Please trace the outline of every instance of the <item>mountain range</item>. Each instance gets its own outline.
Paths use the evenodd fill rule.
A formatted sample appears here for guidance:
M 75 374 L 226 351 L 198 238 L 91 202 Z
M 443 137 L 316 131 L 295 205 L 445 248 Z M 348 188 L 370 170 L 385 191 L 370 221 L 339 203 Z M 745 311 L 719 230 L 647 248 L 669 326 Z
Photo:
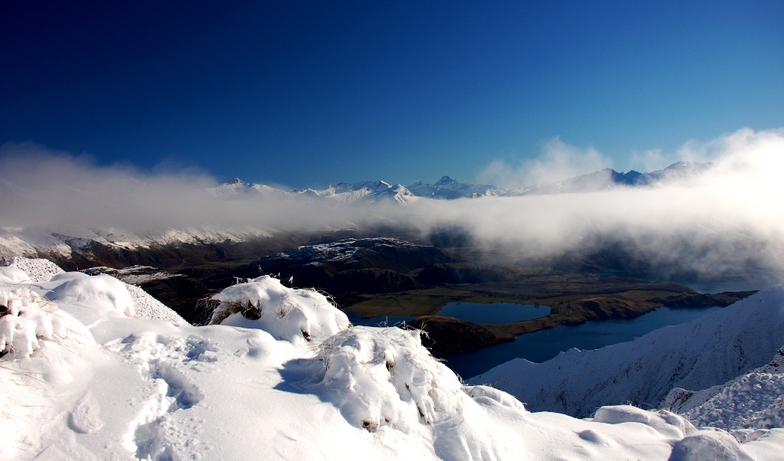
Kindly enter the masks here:
M 462 183 L 445 175 L 432 185 L 418 181 L 408 186 L 380 181 L 365 181 L 351 184 L 342 182 L 320 190 L 310 188 L 290 191 L 261 184 L 249 183 L 238 178 L 209 189 L 209 194 L 217 198 L 234 199 L 260 197 L 264 198 L 293 200 L 303 198 L 316 200 L 323 199 L 349 203 L 361 200 L 373 201 L 392 200 L 404 204 L 421 197 L 446 200 L 492 196 L 514 196 L 593 192 L 623 187 L 645 187 L 668 181 L 680 180 L 695 176 L 710 168 L 711 163 L 677 162 L 661 170 L 640 173 L 634 170 L 619 172 L 609 168 L 559 181 L 516 188 L 505 188 L 490 184 L 476 184 Z

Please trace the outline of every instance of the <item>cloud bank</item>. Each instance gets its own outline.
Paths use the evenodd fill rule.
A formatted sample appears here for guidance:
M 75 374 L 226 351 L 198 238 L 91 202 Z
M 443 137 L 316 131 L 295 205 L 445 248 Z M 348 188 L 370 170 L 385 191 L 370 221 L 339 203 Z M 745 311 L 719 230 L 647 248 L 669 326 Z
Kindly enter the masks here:
M 496 160 L 490 163 L 477 177 L 478 183 L 495 185 L 508 188 L 518 188 L 549 183 L 611 167 L 613 163 L 611 159 L 592 148 L 582 149 L 567 144 L 558 138 L 554 138 L 543 145 L 542 154 L 537 158 L 524 161 L 518 166 L 514 166 L 502 160 Z
M 743 129 L 706 143 L 687 143 L 679 152 L 680 157 L 711 161 L 713 166 L 701 174 L 642 188 L 620 188 L 599 192 L 513 197 L 487 197 L 446 201 L 421 198 L 405 206 L 394 203 L 356 203 L 348 205 L 302 200 L 261 199 L 225 201 L 204 192 L 217 184 L 213 177 L 197 174 L 144 173 L 125 167 L 95 165 L 87 159 L 29 146 L 5 146 L 0 153 L 0 228 L 40 228 L 67 234 L 82 229 L 117 229 L 142 235 L 200 227 L 233 230 L 249 228 L 268 229 L 271 233 L 392 225 L 417 231 L 423 236 L 443 228 L 462 229 L 475 245 L 522 259 L 555 256 L 603 244 L 622 248 L 628 256 L 647 259 L 652 265 L 676 266 L 681 273 L 692 272 L 698 276 L 731 277 L 736 273 L 762 272 L 768 281 L 782 281 L 784 266 L 784 130 L 757 131 Z M 574 174 L 574 159 L 602 162 L 604 157 L 596 151 L 575 149 L 555 140 L 542 159 L 532 162 L 537 178 L 567 177 Z M 506 171 L 496 164 L 497 177 L 520 178 L 520 170 Z

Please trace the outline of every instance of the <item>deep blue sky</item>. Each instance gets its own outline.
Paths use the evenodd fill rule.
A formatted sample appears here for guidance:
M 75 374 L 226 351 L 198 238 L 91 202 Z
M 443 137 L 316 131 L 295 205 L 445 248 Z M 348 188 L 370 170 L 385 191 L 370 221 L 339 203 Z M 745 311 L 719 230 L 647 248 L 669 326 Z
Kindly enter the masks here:
M 593 147 L 613 158 L 616 169 L 628 169 L 630 154 L 654 148 L 673 150 L 689 139 L 708 140 L 743 127 L 764 129 L 784 127 L 784 1 L 678 1 L 298 2 L 110 1 L 86 2 L 3 0 L 0 11 L 0 143 L 33 141 L 52 149 L 93 155 L 99 164 L 127 163 L 142 169 L 192 167 L 208 172 L 223 181 L 238 175 L 247 180 L 304 187 L 375 178 L 408 184 L 418 179 L 433 183 L 444 173 L 468 183 L 495 158 L 514 163 L 539 155 L 542 144 L 553 137 L 582 148 Z

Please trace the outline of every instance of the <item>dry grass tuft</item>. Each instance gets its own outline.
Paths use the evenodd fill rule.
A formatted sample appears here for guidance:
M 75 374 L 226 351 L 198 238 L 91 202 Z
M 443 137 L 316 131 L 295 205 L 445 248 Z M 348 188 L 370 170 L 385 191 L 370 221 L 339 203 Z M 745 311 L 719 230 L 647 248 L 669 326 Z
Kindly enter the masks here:
M 213 311 L 212 317 L 209 324 L 220 324 L 231 315 L 235 313 L 240 313 L 242 316 L 251 320 L 258 320 L 262 315 L 262 307 L 260 302 L 258 306 L 249 300 L 234 301 L 223 302 L 218 305 Z

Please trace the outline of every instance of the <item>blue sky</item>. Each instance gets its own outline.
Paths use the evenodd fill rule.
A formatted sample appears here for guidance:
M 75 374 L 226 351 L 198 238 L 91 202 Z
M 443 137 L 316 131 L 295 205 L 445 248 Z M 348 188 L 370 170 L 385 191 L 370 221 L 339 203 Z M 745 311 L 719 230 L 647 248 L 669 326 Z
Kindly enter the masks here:
M 299 187 L 322 187 L 334 182 L 379 179 L 406 184 L 419 180 L 433 183 L 444 173 L 464 182 L 474 181 L 494 161 L 513 167 L 538 156 L 553 137 L 579 149 L 598 149 L 618 171 L 633 168 L 640 153 L 654 148 L 670 153 L 690 139 L 706 141 L 747 126 L 760 131 L 784 125 L 784 2 L 553 1 L 465 2 L 168 2 L 48 2 L 7 0 L 0 4 L 0 144 L 34 142 L 53 150 L 92 156 L 97 164 L 128 164 L 144 171 L 201 170 L 223 181 L 239 176 L 247 180 Z

